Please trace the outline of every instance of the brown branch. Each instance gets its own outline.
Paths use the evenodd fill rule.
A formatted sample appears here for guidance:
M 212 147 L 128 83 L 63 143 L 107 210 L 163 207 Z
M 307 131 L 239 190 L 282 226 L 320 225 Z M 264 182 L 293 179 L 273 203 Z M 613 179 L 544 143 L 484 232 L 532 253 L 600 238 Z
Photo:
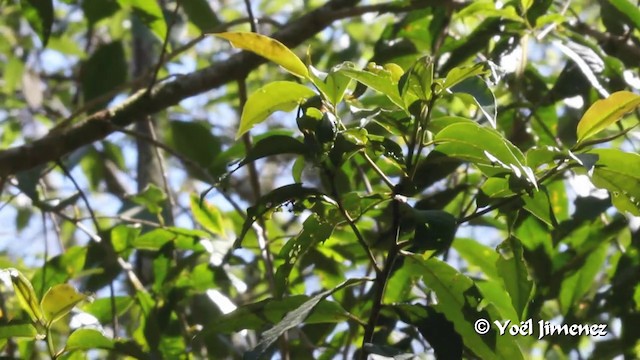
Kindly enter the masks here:
M 177 78 L 172 81 L 158 84 L 149 92 L 142 90 L 130 96 L 123 104 L 94 113 L 78 123 L 50 134 L 32 143 L 0 151 L 0 177 L 18 173 L 59 158 L 83 146 L 104 138 L 116 130 L 113 125 L 121 127 L 129 125 L 146 116 L 159 112 L 188 98 L 219 87 L 244 76 L 265 62 L 265 59 L 247 52 L 242 52 L 232 56 L 227 60 Z M 354 7 L 359 0 L 331 0 L 324 5 L 290 22 L 271 36 L 292 49 L 323 30 L 337 20 L 357 16 L 370 12 L 406 12 L 420 7 L 439 6 L 462 6 L 466 4 L 444 0 L 421 1 L 418 5 L 403 7 L 388 4 L 372 6 Z

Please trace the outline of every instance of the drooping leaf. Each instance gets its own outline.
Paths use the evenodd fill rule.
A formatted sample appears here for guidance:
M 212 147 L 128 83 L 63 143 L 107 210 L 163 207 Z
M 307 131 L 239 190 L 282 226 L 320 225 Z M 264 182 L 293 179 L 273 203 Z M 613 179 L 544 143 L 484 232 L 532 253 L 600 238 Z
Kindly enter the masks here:
M 81 71 L 81 81 L 83 94 L 85 103 L 96 101 L 95 105 L 91 106 L 87 111 L 94 111 L 104 107 L 118 94 L 112 92 L 125 82 L 127 78 L 128 68 L 122 42 L 116 41 L 98 47 L 82 66 Z M 106 72 L 110 76 L 104 76 Z
M 60 319 L 66 315 L 80 302 L 86 299 L 86 295 L 77 292 L 75 288 L 68 284 L 58 284 L 49 289 L 42 298 L 41 307 L 45 318 L 49 325 Z
M 167 25 L 162 9 L 157 1 L 153 0 L 117 0 L 120 5 L 124 8 L 129 8 L 133 10 L 133 14 L 162 42 L 165 38 L 167 33 Z
M 523 356 L 514 338 L 506 336 L 499 336 L 497 330 L 491 327 L 485 335 L 479 335 L 474 329 L 474 323 L 482 318 L 490 323 L 496 320 L 504 320 L 492 304 L 481 309 L 482 295 L 471 279 L 460 273 L 449 265 L 435 258 L 425 259 L 417 255 L 407 257 L 406 264 L 413 267 L 415 272 L 421 274 L 424 282 L 430 289 L 434 291 L 438 299 L 438 303 L 432 307 L 443 315 L 454 324 L 455 331 L 462 337 L 465 346 L 471 350 L 477 357 L 485 359 L 523 359 Z
M 524 258 L 522 244 L 516 237 L 511 236 L 498 246 L 497 250 L 500 255 L 496 263 L 496 267 L 500 276 L 509 295 L 514 308 L 519 318 L 522 320 L 531 297 L 534 284 L 532 279 L 530 279 Z
M 46 47 L 50 36 L 54 18 L 54 13 L 53 0 L 20 0 L 23 15 L 26 19 L 31 27 L 36 33 L 42 42 L 44 48 Z
M 272 328 L 263 333 L 260 341 L 251 352 L 245 353 L 244 358 L 250 360 L 257 360 L 284 332 L 297 326 L 303 322 L 322 300 L 336 292 L 346 287 L 364 282 L 362 279 L 348 279 L 336 287 L 322 292 L 310 298 L 293 311 L 288 312 L 286 316 Z
M 463 351 L 463 340 L 459 333 L 457 333 L 452 322 L 443 315 L 430 306 L 418 305 L 399 304 L 392 307 L 403 322 L 410 324 L 416 327 L 433 348 L 435 354 L 438 359 L 461 359 Z
M 610 95 L 608 98 L 596 101 L 585 113 L 578 124 L 577 129 L 577 135 L 579 143 L 593 136 L 619 120 L 627 113 L 633 110 L 640 105 L 640 95 L 627 91 L 620 91 Z
M 310 249 L 329 238 L 335 226 L 322 220 L 315 214 L 308 217 L 304 222 L 302 231 L 295 237 L 289 240 L 281 249 L 279 257 L 284 259 L 284 263 L 278 267 L 275 276 L 277 293 L 281 296 L 288 285 L 290 272 L 297 261 Z
M 495 96 L 487 84 L 482 78 L 476 76 L 466 78 L 450 88 L 454 95 L 466 102 L 468 104 L 476 105 L 492 126 L 494 128 L 496 128 L 497 106 Z
M 112 15 L 119 9 L 119 3 L 115 0 L 103 0 L 101 1 L 82 1 L 81 6 L 87 20 L 90 26 L 92 26 L 99 21 Z
M 79 350 L 104 349 L 114 349 L 114 341 L 108 338 L 99 331 L 94 329 L 81 329 L 83 328 L 73 331 L 67 340 L 65 351 L 69 352 Z
M 27 313 L 34 324 L 39 325 L 44 325 L 45 319 L 43 314 L 35 292 L 31 283 L 21 272 L 16 269 L 7 269 L 10 276 L 14 291 L 23 310 Z
M 247 156 L 237 165 L 240 167 L 259 159 L 266 157 L 275 155 L 288 154 L 304 155 L 309 151 L 308 147 L 304 144 L 291 136 L 283 135 L 274 135 L 262 139 L 255 144 L 247 154 Z
M 255 53 L 279 65 L 292 74 L 302 78 L 309 78 L 308 70 L 299 57 L 283 44 L 277 40 L 266 36 L 250 32 L 225 32 L 223 33 L 214 34 L 215 36 L 229 40 L 234 47 L 250 51 Z
M 190 207 L 196 221 L 205 229 L 214 234 L 222 236 L 225 234 L 222 214 L 218 208 L 204 199 L 201 200 L 197 194 L 192 194 L 190 197 Z
M 598 159 L 595 164 L 591 178 L 594 185 L 600 188 L 607 189 L 610 193 L 613 205 L 621 211 L 627 211 L 636 216 L 640 216 L 640 155 L 632 153 L 628 153 L 615 149 L 595 149 L 588 153 L 598 155 Z
M 276 111 L 291 111 L 304 101 L 316 95 L 314 91 L 307 87 L 297 83 L 286 81 L 274 81 L 264 86 L 249 96 L 243 110 L 236 138 L 237 139 L 256 125 L 260 123 Z
M 205 32 L 210 31 L 220 24 L 220 22 L 217 16 L 210 6 L 208 1 L 204 0 L 189 0 L 181 3 L 182 6 L 188 18 L 200 31 Z

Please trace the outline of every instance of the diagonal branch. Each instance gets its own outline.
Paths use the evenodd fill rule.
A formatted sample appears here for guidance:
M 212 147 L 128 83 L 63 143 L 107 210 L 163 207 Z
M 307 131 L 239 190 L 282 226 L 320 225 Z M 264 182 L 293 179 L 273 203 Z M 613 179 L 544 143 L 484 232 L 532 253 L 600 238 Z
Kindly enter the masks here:
M 67 128 L 52 132 L 45 137 L 28 144 L 0 151 L 0 177 L 5 177 L 57 159 L 83 146 L 104 138 L 120 127 L 127 126 L 140 119 L 168 108 L 187 98 L 219 87 L 244 76 L 265 62 L 265 59 L 246 52 L 242 52 L 232 56 L 227 60 L 208 67 L 154 86 L 149 92 L 142 90 L 132 95 L 123 104 L 94 113 L 78 123 Z M 370 12 L 392 12 L 396 13 L 434 6 L 463 6 L 467 3 L 458 3 L 447 0 L 426 0 L 404 7 L 385 5 L 354 7 L 360 0 L 331 0 L 324 5 L 290 22 L 271 36 L 292 49 L 328 27 L 335 21 L 364 14 Z

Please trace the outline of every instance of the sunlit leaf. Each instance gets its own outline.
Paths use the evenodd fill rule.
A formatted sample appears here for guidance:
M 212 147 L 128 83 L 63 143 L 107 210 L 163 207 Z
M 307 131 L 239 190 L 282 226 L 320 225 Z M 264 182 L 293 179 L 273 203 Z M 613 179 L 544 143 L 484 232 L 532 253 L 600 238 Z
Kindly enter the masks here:
M 42 298 L 41 307 L 48 324 L 51 324 L 65 316 L 80 302 L 86 299 L 86 295 L 77 292 L 75 288 L 68 284 L 58 284 L 49 289 Z
M 163 204 L 166 199 L 166 194 L 160 188 L 153 184 L 150 184 L 140 193 L 130 197 L 130 200 L 138 204 L 146 207 L 151 213 L 156 214 L 160 213 L 162 210 Z
M 497 249 L 500 255 L 496 263 L 496 267 L 507 291 L 518 316 L 522 320 L 531 297 L 534 284 L 532 279 L 530 278 L 524 258 L 522 245 L 517 238 L 511 236 L 500 244 Z
M 594 281 L 598 273 L 602 268 L 607 256 L 607 246 L 600 246 L 590 254 L 582 266 L 574 273 L 564 278 L 560 287 L 559 302 L 562 314 L 568 314 L 570 310 L 577 305 L 585 294 L 597 284 Z
M 204 228 L 214 234 L 224 236 L 224 221 L 220 210 L 215 206 L 204 199 L 201 201 L 199 196 L 193 193 L 190 198 L 190 207 L 196 221 Z
M 162 9 L 156 0 L 117 0 L 120 5 L 124 8 L 131 8 L 134 14 L 161 42 L 165 39 L 167 32 L 167 26 Z
M 356 69 L 352 64 L 347 63 L 340 66 L 337 71 L 338 71 L 372 89 L 385 95 L 395 104 L 402 108 L 404 107 L 404 103 L 401 98 L 397 88 L 397 83 L 393 81 L 393 78 L 391 72 L 382 68 L 376 73 L 369 71 Z
M 494 279 L 498 279 L 498 274 L 496 268 L 496 262 L 498 259 L 497 253 L 491 248 L 474 239 L 464 238 L 457 238 L 453 243 L 453 247 L 467 263 L 478 268 L 489 278 Z
M 94 329 L 79 329 L 70 334 L 64 350 L 69 352 L 79 350 L 104 349 L 114 349 L 114 342 L 99 331 Z
M 266 36 L 250 32 L 226 32 L 213 35 L 223 38 L 231 42 L 234 47 L 250 51 L 255 53 L 281 66 L 290 73 L 299 77 L 305 78 L 309 77 L 307 68 L 297 55 L 295 55 L 292 51 L 279 41 Z
M 35 328 L 33 324 L 0 324 L 0 339 L 19 338 L 28 338 L 35 339 L 38 335 L 37 329 Z
M 33 287 L 31 283 L 21 272 L 16 269 L 8 269 L 8 270 L 15 293 L 22 308 L 29 316 L 33 323 L 38 324 L 44 324 L 45 320 L 37 297 Z
M 484 63 L 480 63 L 469 66 L 456 67 L 452 69 L 448 72 L 444 82 L 442 86 L 446 89 L 456 85 L 461 82 L 471 77 L 485 74 L 488 72 L 484 69 L 485 65 Z
M 596 101 L 585 113 L 578 124 L 577 131 L 578 143 L 586 139 L 593 136 L 619 120 L 627 113 L 633 110 L 640 105 L 640 95 L 627 91 L 620 91 L 610 95 L 608 98 Z
M 484 80 L 477 76 L 475 77 L 468 77 L 450 88 L 454 95 L 471 105 L 476 105 L 492 126 L 494 128 L 496 128 L 497 106 L 495 96 Z
M 627 211 L 634 215 L 640 216 L 640 155 L 633 153 L 628 153 L 615 149 L 595 149 L 588 153 L 598 155 L 598 159 L 593 169 L 593 173 L 591 179 L 595 186 L 606 189 L 610 192 L 613 205 L 617 207 L 621 212 Z
M 285 81 L 274 81 L 262 87 L 249 96 L 242 112 L 239 128 L 236 135 L 236 140 L 256 125 L 262 122 L 269 116 L 277 111 L 290 111 L 294 109 L 307 99 L 317 94 L 308 87 L 293 82 Z
M 636 2 L 636 4 L 629 0 L 609 0 L 610 3 L 622 13 L 628 17 L 634 24 L 636 29 L 640 29 L 640 10 Z

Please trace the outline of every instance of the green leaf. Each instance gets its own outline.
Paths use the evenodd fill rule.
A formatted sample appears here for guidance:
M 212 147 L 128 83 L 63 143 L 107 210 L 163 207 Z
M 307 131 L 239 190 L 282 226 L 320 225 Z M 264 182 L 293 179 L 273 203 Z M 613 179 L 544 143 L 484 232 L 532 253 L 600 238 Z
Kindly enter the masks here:
M 393 310 L 397 313 L 402 321 L 408 324 L 415 326 L 433 349 L 437 359 L 462 359 L 463 348 L 463 341 L 459 333 L 456 332 L 453 323 L 447 319 L 444 315 L 435 310 L 432 306 L 400 304 L 393 306 Z
M 637 5 L 628 0 L 609 0 L 609 2 L 623 14 L 631 20 L 635 26 L 635 28 L 640 30 L 640 10 Z
M 307 68 L 297 55 L 295 55 L 292 51 L 279 41 L 266 36 L 250 32 L 225 32 L 213 35 L 228 40 L 235 47 L 253 52 L 279 65 L 292 74 L 302 78 L 308 78 L 309 74 Z
M 582 298 L 592 287 L 596 285 L 594 281 L 597 275 L 601 270 L 606 259 L 608 246 L 602 245 L 590 254 L 582 266 L 574 273 L 564 278 L 560 287 L 560 293 L 558 298 L 562 314 L 567 315 L 570 311 L 578 306 Z
M 310 298 L 294 310 L 287 313 L 285 317 L 272 328 L 264 332 L 259 343 L 251 352 L 245 353 L 244 359 L 257 359 L 285 332 L 303 323 L 320 302 L 337 291 L 349 286 L 364 282 L 362 279 L 349 279 L 332 289 L 326 290 Z M 320 316 L 323 315 L 316 312 L 316 315 Z
M 15 293 L 22 308 L 29 316 L 34 324 L 40 324 L 44 325 L 45 321 L 37 296 L 31 283 L 21 272 L 13 268 L 7 269 L 10 276 Z
M 66 352 L 70 352 L 78 350 L 107 349 L 114 349 L 114 341 L 104 336 L 100 331 L 93 329 L 82 329 L 82 328 L 74 331 L 69 337 L 66 344 L 65 349 Z
M 113 298 L 108 297 L 96 299 L 92 302 L 88 302 L 81 305 L 83 311 L 92 315 L 102 324 L 108 323 L 113 320 L 113 315 L 112 300 L 115 305 L 115 312 L 117 316 L 121 316 L 127 312 L 134 302 L 134 299 L 128 296 L 117 296 Z
M 607 98 L 596 101 L 585 113 L 578 124 L 577 129 L 578 144 L 579 143 L 593 136 L 619 120 L 627 113 L 633 110 L 640 105 L 640 95 L 627 91 L 620 91 L 612 94 Z
M 212 134 L 210 126 L 204 122 L 171 121 L 170 124 L 172 146 L 182 155 L 196 163 L 214 179 L 226 171 L 225 164 L 215 165 L 216 161 L 221 151 L 221 142 L 219 138 Z M 187 164 L 185 164 L 189 173 L 198 178 L 206 181 L 206 177 L 201 170 Z
M 36 33 L 42 42 L 43 48 L 46 47 L 50 36 L 54 18 L 53 0 L 20 0 L 23 15 L 31 27 Z
M 449 248 L 455 236 L 457 229 L 456 218 L 448 212 L 439 210 L 423 210 L 410 208 L 412 218 L 416 221 L 417 225 L 415 231 L 413 242 L 410 250 L 416 252 L 432 251 L 434 255 L 441 253 Z
M 350 84 L 352 80 L 351 78 L 340 72 L 338 66 L 332 68 L 327 76 L 324 81 L 324 89 L 329 100 L 335 107 L 341 102 L 345 92 L 347 88 Z
M 289 184 L 273 190 L 269 193 L 262 196 L 255 205 L 247 209 L 247 216 L 241 232 L 236 240 L 234 247 L 239 247 L 243 238 L 250 229 L 253 223 L 268 212 L 278 207 L 287 202 L 292 202 L 305 199 L 312 197 L 318 197 L 324 194 L 317 189 L 305 187 L 298 183 L 293 184 Z
M 500 255 L 496 263 L 496 267 L 500 276 L 509 295 L 514 308 L 519 318 L 522 320 L 531 297 L 534 284 L 532 279 L 530 279 L 523 253 L 523 248 L 521 243 L 515 236 L 510 236 L 498 246 L 497 250 Z
M 304 155 L 308 153 L 309 151 L 308 147 L 304 144 L 291 136 L 283 135 L 272 135 L 257 142 L 247 154 L 247 156 L 237 165 L 240 167 L 259 159 L 270 156 L 285 154 L 291 154 Z
M 387 96 L 393 103 L 402 108 L 405 106 L 403 101 L 398 91 L 397 84 L 393 79 L 391 72 L 382 68 L 376 73 L 368 71 L 356 69 L 352 63 L 346 63 L 337 67 L 337 71 L 353 79 L 374 90 Z
M 120 5 L 124 8 L 131 8 L 135 16 L 162 42 L 164 41 L 167 33 L 167 26 L 162 9 L 156 0 L 117 0 Z
M 452 69 L 448 72 L 443 84 L 443 88 L 446 89 L 450 88 L 467 79 L 472 77 L 486 74 L 488 71 L 484 69 L 485 65 L 484 63 L 480 63 L 469 66 L 464 66 L 456 67 Z
M 398 89 L 402 97 L 406 109 L 417 100 L 428 101 L 431 97 L 432 90 L 431 87 L 434 80 L 434 65 L 432 59 L 428 55 L 417 60 L 409 70 L 403 74 L 398 82 Z
M 303 85 L 297 83 L 286 81 L 274 81 L 262 87 L 255 92 L 248 98 L 243 110 L 238 131 L 235 138 L 238 139 L 257 124 L 261 123 L 269 116 L 277 111 L 291 111 L 303 102 L 316 94 L 313 90 Z
M 487 119 L 494 129 L 497 127 L 496 121 L 497 113 L 497 105 L 495 96 L 485 81 L 479 77 L 470 77 L 462 81 L 450 88 L 453 94 L 468 104 L 473 104 L 478 106 L 478 108 Z
M 596 187 L 607 189 L 610 193 L 613 205 L 622 212 L 627 211 L 636 216 L 640 216 L 640 155 L 632 153 L 628 153 L 615 149 L 596 149 L 589 152 L 589 154 L 596 154 L 598 158 L 591 176 L 591 180 Z
M 0 339 L 19 338 L 28 338 L 35 339 L 38 335 L 37 329 L 31 324 L 16 324 L 10 323 L 0 325 Z
M 196 221 L 205 229 L 216 235 L 224 236 L 225 232 L 224 229 L 223 218 L 217 207 L 203 199 L 201 201 L 199 196 L 193 193 L 190 198 L 190 207 Z
M 82 9 L 89 23 L 89 26 L 92 26 L 99 21 L 112 15 L 120 8 L 118 3 L 114 0 L 104 0 L 100 1 L 83 1 L 81 4 Z
M 147 210 L 153 214 L 159 214 L 162 210 L 164 202 L 166 199 L 166 195 L 160 188 L 153 184 L 149 184 L 141 193 L 131 196 L 130 200 L 137 204 L 141 205 L 147 208 Z
M 215 14 L 207 0 L 191 0 L 180 3 L 190 21 L 203 33 L 210 31 L 220 24 L 220 22 L 216 14 Z
M 456 331 L 462 337 L 465 346 L 471 350 L 477 357 L 484 359 L 524 359 L 514 337 L 508 336 L 499 336 L 497 329 L 492 327 L 486 335 L 479 335 L 474 329 L 474 323 L 481 318 L 491 322 L 498 320 L 504 320 L 493 305 L 481 306 L 483 298 L 480 292 L 471 279 L 465 276 L 447 264 L 435 258 L 425 259 L 417 255 L 407 256 L 407 264 L 413 267 L 415 272 L 423 275 L 423 281 L 436 295 L 438 300 L 437 305 L 433 306 L 435 310 L 445 315 L 447 319 L 453 323 Z
M 105 107 L 118 93 L 112 93 L 115 89 L 124 84 L 127 79 L 128 67 L 122 42 L 118 41 L 100 45 L 81 67 L 81 82 L 83 95 L 85 104 L 95 100 L 101 99 L 86 111 L 90 112 L 96 111 Z M 109 77 L 104 75 L 109 73 Z
M 285 290 L 289 284 L 289 275 L 295 264 L 308 250 L 314 247 L 319 243 L 328 239 L 333 231 L 334 225 L 320 219 L 316 214 L 312 214 L 304 222 L 302 231 L 295 237 L 291 239 L 284 245 L 280 251 L 279 257 L 283 259 L 284 263 L 278 267 L 275 276 L 277 294 L 279 296 L 283 295 Z
M 49 326 L 66 315 L 80 302 L 86 299 L 85 295 L 78 293 L 74 287 L 68 284 L 58 284 L 49 289 L 42 298 L 41 305 L 42 310 Z
M 536 180 L 532 170 L 526 166 L 524 156 L 521 151 L 499 133 L 492 129 L 484 127 L 472 122 L 458 122 L 447 127 L 438 133 L 434 139 L 437 144 L 435 150 L 446 155 L 471 162 L 478 166 L 483 172 L 489 176 L 507 173 L 513 173 L 517 178 L 521 178 L 536 186 Z
M 547 224 L 555 227 L 558 223 L 555 216 L 548 191 L 545 186 L 541 186 L 539 190 L 535 191 L 531 194 L 524 195 L 522 198 L 524 202 L 524 208 L 532 214 Z
M 496 266 L 496 263 L 498 259 L 498 254 L 493 249 L 480 243 L 478 240 L 465 238 L 457 238 L 453 243 L 453 247 L 460 256 L 469 264 L 478 267 L 489 279 L 499 279 Z

